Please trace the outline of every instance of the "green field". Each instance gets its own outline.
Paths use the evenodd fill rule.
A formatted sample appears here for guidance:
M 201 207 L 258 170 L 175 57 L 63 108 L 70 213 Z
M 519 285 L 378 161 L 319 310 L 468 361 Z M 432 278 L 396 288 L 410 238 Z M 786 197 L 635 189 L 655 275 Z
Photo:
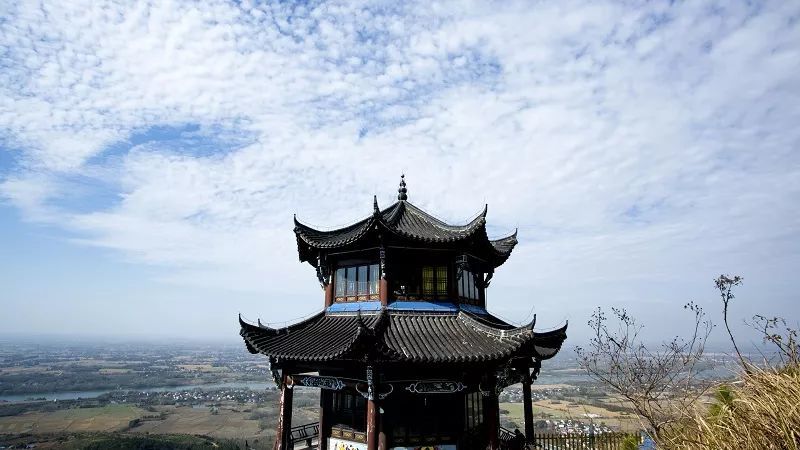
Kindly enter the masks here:
M 0 434 L 45 433 L 79 432 L 88 431 L 96 432 L 101 431 L 106 432 L 126 430 L 130 421 L 141 417 L 149 413 L 138 407 L 127 405 L 109 405 L 104 407 L 90 408 L 74 408 L 48 412 L 31 412 L 15 416 L 0 417 Z

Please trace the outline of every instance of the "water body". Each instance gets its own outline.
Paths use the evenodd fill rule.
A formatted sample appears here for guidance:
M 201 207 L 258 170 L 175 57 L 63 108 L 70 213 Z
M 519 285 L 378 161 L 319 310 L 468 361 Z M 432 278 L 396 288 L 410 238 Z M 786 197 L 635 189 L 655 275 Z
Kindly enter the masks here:
M 142 392 L 167 392 L 188 391 L 196 389 L 200 389 L 204 391 L 231 388 L 238 389 L 245 388 L 253 390 L 264 390 L 268 388 L 274 388 L 274 383 L 258 382 L 230 382 L 226 383 L 221 383 L 200 385 L 178 386 L 169 386 L 129 389 L 84 391 L 72 391 L 41 393 L 35 393 L 11 395 L 0 395 L 0 401 L 15 402 L 29 401 L 32 399 L 44 399 L 48 401 L 63 400 L 90 399 L 112 392 L 123 392 L 127 391 Z

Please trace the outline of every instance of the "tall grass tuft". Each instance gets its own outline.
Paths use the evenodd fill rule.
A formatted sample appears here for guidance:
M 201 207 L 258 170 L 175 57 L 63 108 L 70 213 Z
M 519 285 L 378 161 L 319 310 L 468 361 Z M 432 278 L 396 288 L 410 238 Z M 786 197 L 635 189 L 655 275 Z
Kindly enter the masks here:
M 717 401 L 709 408 L 699 409 L 689 413 L 687 418 L 663 437 L 661 444 L 663 448 L 688 449 L 742 450 L 771 449 L 800 450 L 800 365 L 790 364 L 779 368 L 757 368 L 750 365 L 739 383 L 724 387 L 717 395 Z

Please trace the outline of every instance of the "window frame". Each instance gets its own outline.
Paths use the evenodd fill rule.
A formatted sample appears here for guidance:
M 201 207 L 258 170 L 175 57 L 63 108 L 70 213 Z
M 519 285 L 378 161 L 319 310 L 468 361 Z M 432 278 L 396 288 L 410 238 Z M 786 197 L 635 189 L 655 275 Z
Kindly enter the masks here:
M 344 427 L 359 432 L 366 432 L 366 411 L 367 407 L 365 398 L 359 394 L 347 391 L 337 391 L 332 393 L 331 405 L 329 410 L 333 427 Z
M 342 265 L 336 268 L 334 277 L 333 298 L 333 302 L 351 302 L 375 300 L 380 300 L 380 274 L 379 265 L 376 261 L 375 263 L 367 263 Z M 361 276 L 366 276 L 366 280 L 361 280 Z M 352 273 L 352 279 L 348 276 Z M 361 283 L 367 283 L 362 286 Z
M 481 290 L 477 282 L 477 274 L 466 268 L 461 269 L 461 278 L 459 279 L 457 288 L 459 300 L 463 303 L 479 305 L 481 300 Z
M 435 265 L 426 265 L 421 267 L 421 295 L 422 299 L 429 299 L 438 300 L 447 299 L 449 296 L 449 266 L 446 264 L 437 264 Z M 429 282 L 432 290 L 430 292 L 426 290 L 426 269 L 430 269 L 432 277 Z M 443 276 L 444 280 L 439 279 Z

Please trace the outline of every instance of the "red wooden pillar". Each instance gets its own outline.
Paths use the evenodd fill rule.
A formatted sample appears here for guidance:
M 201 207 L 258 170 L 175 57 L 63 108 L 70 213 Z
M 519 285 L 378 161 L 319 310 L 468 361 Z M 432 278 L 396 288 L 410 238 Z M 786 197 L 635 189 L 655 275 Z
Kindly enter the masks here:
M 487 438 L 487 448 L 494 450 L 499 449 L 499 403 L 497 395 L 492 389 L 488 397 L 484 398 L 484 415 L 486 422 Z
M 526 442 L 534 442 L 534 428 L 532 408 L 531 387 L 532 381 L 527 368 L 526 368 L 522 383 L 524 416 L 525 426 L 525 432 Z
M 329 405 L 329 392 L 325 389 L 320 389 L 320 402 L 319 425 L 318 450 L 327 450 L 327 439 L 328 417 L 327 417 Z
M 333 282 L 329 283 L 325 286 L 325 306 L 326 308 L 332 305 L 333 301 Z
M 379 298 L 382 306 L 388 306 L 388 280 L 384 277 L 380 278 L 379 293 Z
M 382 243 L 379 252 L 380 266 L 381 275 L 379 283 L 379 298 L 382 306 L 384 307 L 388 305 L 389 295 L 388 280 L 386 276 L 386 251 Z
M 372 366 L 367 366 L 366 371 L 366 377 L 368 388 L 366 420 L 366 430 L 367 450 L 377 450 L 378 445 L 379 425 L 379 408 L 375 398 L 377 389 L 376 388 L 376 383 Z
M 291 430 L 292 410 L 293 390 L 290 384 L 292 378 L 288 375 L 284 375 L 281 391 L 278 422 L 276 434 L 276 439 L 274 447 L 275 450 L 288 450 L 292 447 L 289 441 Z
M 382 406 L 380 403 L 376 405 L 378 410 L 378 425 L 379 429 L 378 440 L 378 450 L 388 450 L 386 434 L 386 430 L 384 420 L 383 412 L 381 410 Z
M 378 446 L 378 436 L 379 432 L 378 427 L 378 409 L 377 402 L 373 399 L 367 399 L 367 422 L 366 427 L 367 449 L 370 450 L 377 450 Z

